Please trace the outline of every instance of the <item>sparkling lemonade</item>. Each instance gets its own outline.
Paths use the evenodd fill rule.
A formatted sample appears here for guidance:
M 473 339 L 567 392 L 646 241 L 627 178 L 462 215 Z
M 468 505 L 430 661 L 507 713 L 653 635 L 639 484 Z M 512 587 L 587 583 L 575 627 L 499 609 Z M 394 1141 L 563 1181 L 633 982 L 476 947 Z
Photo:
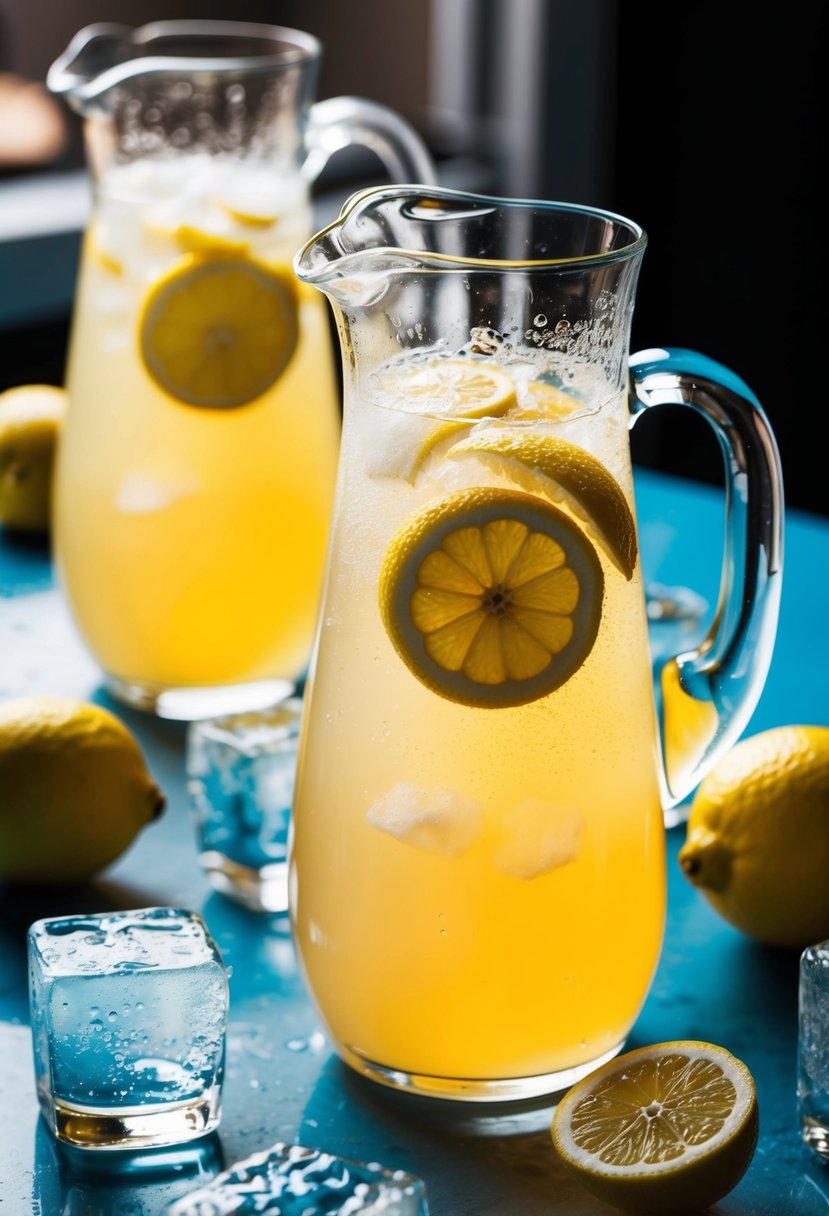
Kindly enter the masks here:
M 513 1079 L 567 1073 L 616 1053 L 628 1034 L 649 988 L 661 947 L 665 893 L 664 840 L 653 694 L 647 647 L 645 604 L 637 553 L 625 399 L 586 368 L 582 382 L 564 367 L 465 352 L 408 354 L 366 378 L 344 439 L 330 566 L 300 750 L 291 875 L 293 917 L 301 959 L 325 1022 L 342 1056 L 361 1072 L 428 1078 L 428 1092 L 455 1092 L 478 1079 Z M 558 609 L 548 614 L 531 589 L 543 582 Z
M 84 244 L 67 375 L 70 409 L 57 467 L 55 533 L 58 568 L 75 621 L 94 656 L 115 683 L 150 690 L 235 683 L 271 677 L 293 680 L 303 672 L 311 646 L 339 443 L 339 401 L 325 300 L 297 283 L 289 260 L 310 227 L 306 181 L 281 177 L 267 166 L 194 156 L 113 166 L 99 183 L 96 212 Z

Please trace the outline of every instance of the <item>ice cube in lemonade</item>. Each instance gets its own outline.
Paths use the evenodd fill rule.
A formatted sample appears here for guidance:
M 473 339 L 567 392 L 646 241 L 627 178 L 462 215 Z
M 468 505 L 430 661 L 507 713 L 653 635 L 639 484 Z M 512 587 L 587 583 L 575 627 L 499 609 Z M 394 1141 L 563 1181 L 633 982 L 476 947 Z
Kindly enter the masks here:
M 228 994 L 227 974 L 217 947 L 199 915 L 182 909 L 148 908 L 133 911 L 50 918 L 34 922 L 28 933 L 31 1014 L 37 1094 L 45 1120 L 57 1138 L 81 1147 L 126 1148 L 174 1144 L 205 1134 L 217 1126 L 220 1117 Z

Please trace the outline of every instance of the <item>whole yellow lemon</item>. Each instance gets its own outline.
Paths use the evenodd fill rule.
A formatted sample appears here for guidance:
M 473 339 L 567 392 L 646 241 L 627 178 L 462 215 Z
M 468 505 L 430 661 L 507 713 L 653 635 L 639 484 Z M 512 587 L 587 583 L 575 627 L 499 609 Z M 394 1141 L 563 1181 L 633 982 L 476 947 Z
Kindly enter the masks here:
M 71 698 L 37 695 L 0 702 L 0 878 L 23 882 L 78 882 L 90 878 L 116 860 L 134 840 L 142 828 L 162 812 L 166 799 L 149 774 L 140 745 L 122 722 L 103 707 Z
M 700 889 L 719 914 L 747 935 L 765 944 L 799 949 L 829 937 L 829 727 L 794 725 L 772 728 L 740 741 L 718 762 L 700 784 L 690 807 L 686 840 L 679 853 L 679 862 L 687 878 Z
M 53 473 L 57 444 L 66 406 L 66 395 L 63 389 L 49 385 L 31 384 L 8 389 L 0 394 L 0 522 L 10 529 L 33 533 L 44 533 L 49 530 Z

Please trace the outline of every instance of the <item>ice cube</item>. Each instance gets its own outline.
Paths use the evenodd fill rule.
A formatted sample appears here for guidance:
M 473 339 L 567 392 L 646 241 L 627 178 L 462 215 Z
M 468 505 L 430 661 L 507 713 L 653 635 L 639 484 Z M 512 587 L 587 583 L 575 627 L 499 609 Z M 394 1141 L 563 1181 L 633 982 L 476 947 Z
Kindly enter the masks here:
M 207 1185 L 176 1201 L 168 1210 L 169 1216 L 332 1216 L 429 1216 L 426 1189 L 420 1178 L 400 1170 L 389 1170 L 376 1163 L 364 1163 L 298 1145 L 277 1144 L 238 1162 Z
M 495 865 L 505 874 L 524 880 L 534 879 L 574 861 L 579 856 L 582 826 L 582 815 L 576 808 L 566 805 L 556 805 L 535 799 L 528 799 L 512 807 L 504 817 L 500 843 L 494 854 Z
M 164 907 L 125 912 L 49 918 L 33 923 L 28 934 L 31 1015 L 38 1098 L 47 1124 L 58 1138 L 80 1147 L 119 1148 L 178 1144 L 210 1131 L 219 1123 L 228 999 L 227 975 L 217 948 L 198 914 Z
M 479 802 L 446 788 L 423 789 L 412 783 L 403 782 L 395 786 L 376 800 L 367 813 L 368 822 L 376 828 L 417 848 L 451 859 L 459 856 L 471 847 L 480 834 L 483 820 L 483 808 Z

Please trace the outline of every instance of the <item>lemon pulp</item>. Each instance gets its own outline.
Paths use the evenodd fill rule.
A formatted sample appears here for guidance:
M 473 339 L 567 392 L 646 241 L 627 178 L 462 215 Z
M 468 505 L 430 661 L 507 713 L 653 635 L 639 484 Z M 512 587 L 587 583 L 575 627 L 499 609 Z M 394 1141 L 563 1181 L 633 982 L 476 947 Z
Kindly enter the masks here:
M 380 608 L 386 629 L 401 658 L 422 682 L 448 699 L 470 706 L 497 707 L 520 705 L 552 692 L 579 670 L 593 647 L 601 618 L 604 583 L 600 562 L 590 542 L 559 509 L 530 495 L 492 487 L 462 491 L 428 508 L 406 523 L 387 549 L 380 577 Z
M 633 1050 L 606 1064 L 573 1086 L 558 1105 L 552 1123 L 552 1139 L 564 1163 L 588 1189 L 616 1207 L 642 1213 L 688 1213 L 706 1210 L 735 1186 L 747 1168 L 757 1143 L 758 1111 L 754 1079 L 745 1064 L 723 1048 L 709 1043 L 676 1041 Z

